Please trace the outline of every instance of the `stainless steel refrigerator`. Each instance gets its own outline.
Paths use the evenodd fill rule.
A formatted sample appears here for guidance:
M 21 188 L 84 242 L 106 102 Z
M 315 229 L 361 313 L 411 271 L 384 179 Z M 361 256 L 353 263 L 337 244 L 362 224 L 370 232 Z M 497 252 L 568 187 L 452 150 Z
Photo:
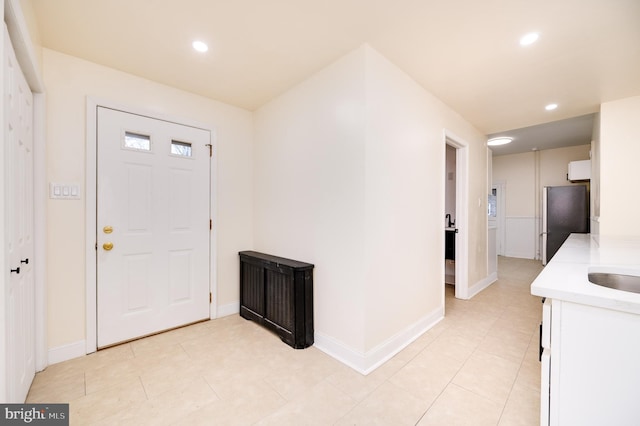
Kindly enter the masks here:
M 542 261 L 544 266 L 552 258 L 571 233 L 589 233 L 589 197 L 586 185 L 574 185 L 572 186 L 564 186 L 544 187 L 542 207 L 543 212 L 542 223 Z

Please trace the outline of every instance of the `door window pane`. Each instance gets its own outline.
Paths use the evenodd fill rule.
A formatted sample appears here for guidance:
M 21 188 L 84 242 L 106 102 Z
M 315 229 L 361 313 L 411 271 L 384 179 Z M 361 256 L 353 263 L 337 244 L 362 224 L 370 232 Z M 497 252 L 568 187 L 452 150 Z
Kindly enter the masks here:
M 192 157 L 192 147 L 191 143 L 181 142 L 180 141 L 172 140 L 171 147 L 171 154 L 188 157 Z
M 148 151 L 150 151 L 150 136 L 146 135 L 129 132 L 125 132 L 124 145 L 127 148 Z

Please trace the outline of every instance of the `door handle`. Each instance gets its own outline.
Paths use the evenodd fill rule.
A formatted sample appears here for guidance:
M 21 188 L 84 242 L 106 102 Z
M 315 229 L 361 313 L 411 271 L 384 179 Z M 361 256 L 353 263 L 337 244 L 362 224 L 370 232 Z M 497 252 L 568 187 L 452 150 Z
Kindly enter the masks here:
M 107 242 L 103 244 L 103 249 L 107 251 L 108 251 L 112 250 L 113 246 L 113 243 L 111 242 Z
M 29 259 L 27 258 L 25 259 L 20 261 L 21 264 L 29 264 Z
M 113 232 L 113 227 L 111 226 L 106 226 L 103 228 L 103 232 L 106 234 L 109 234 Z
M 20 274 L 20 267 L 18 267 L 14 269 L 10 269 L 10 273 L 13 273 Z

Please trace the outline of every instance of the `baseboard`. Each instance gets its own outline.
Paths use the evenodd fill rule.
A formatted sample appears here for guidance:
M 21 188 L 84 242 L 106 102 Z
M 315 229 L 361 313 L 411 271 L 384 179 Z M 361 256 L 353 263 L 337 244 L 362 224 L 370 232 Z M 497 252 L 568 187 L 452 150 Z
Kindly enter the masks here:
M 492 284 L 497 281 L 497 272 L 494 272 L 484 279 L 470 287 L 468 290 L 468 298 L 470 299 Z
M 50 365 L 76 358 L 86 355 L 86 342 L 83 340 L 53 348 L 50 348 L 48 352 L 48 365 Z
M 532 259 L 536 258 L 534 252 L 524 252 L 506 251 L 504 255 L 502 256 L 507 257 L 515 258 L 528 259 Z
M 444 310 L 442 307 L 437 309 L 429 315 L 420 320 L 376 347 L 366 352 L 357 351 L 347 346 L 331 337 L 316 331 L 314 334 L 314 346 L 339 361 L 360 373 L 366 375 L 372 372 L 407 346 L 439 322 L 444 318 Z
M 221 305 L 217 307 L 217 316 L 215 317 L 219 318 L 231 315 L 238 314 L 240 310 L 240 306 L 239 302 L 240 301 L 224 305 Z

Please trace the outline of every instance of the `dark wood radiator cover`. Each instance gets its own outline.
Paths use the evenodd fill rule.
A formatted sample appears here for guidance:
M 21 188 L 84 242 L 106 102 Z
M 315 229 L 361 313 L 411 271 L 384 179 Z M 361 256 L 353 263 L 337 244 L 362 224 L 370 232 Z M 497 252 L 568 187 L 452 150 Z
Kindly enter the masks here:
M 240 259 L 240 317 L 255 321 L 278 334 L 283 341 L 294 348 L 301 349 L 313 345 L 314 341 L 313 312 L 313 271 L 314 265 L 306 263 L 252 251 L 244 251 L 239 253 Z

